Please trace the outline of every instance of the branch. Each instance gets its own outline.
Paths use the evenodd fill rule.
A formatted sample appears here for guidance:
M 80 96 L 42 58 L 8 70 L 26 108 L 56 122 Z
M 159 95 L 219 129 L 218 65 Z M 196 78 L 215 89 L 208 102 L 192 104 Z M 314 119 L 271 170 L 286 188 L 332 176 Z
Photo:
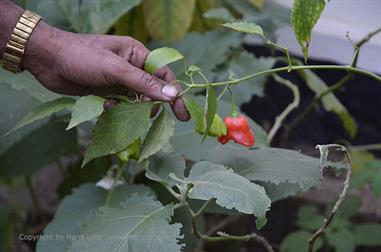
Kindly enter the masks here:
M 312 235 L 308 241 L 309 245 L 308 246 L 308 252 L 313 252 L 314 243 L 318 237 L 325 233 L 325 232 L 329 226 L 338 210 L 346 196 L 349 190 L 349 186 L 352 173 L 352 161 L 350 156 L 347 150 L 344 146 L 336 144 L 332 144 L 323 146 L 317 145 L 321 153 L 321 167 L 322 171 L 325 168 L 324 163 L 328 156 L 328 152 L 329 148 L 334 148 L 338 151 L 342 151 L 345 155 L 348 163 L 346 179 L 345 180 L 343 189 L 330 214 L 329 217 L 324 219 L 324 225 L 320 228 Z M 327 150 L 323 150 L 324 147 Z
M 288 105 L 280 115 L 276 117 L 275 122 L 268 135 L 268 142 L 270 145 L 274 137 L 278 131 L 286 117 L 296 108 L 299 106 L 300 102 L 300 93 L 298 87 L 290 81 L 281 77 L 278 75 L 274 74 L 273 76 L 275 80 L 281 84 L 285 85 L 287 87 L 292 91 L 294 98 L 292 102 Z
M 363 145 L 354 146 L 348 147 L 352 150 L 359 151 L 366 151 L 377 150 L 381 150 L 381 143 L 377 144 L 375 144 Z

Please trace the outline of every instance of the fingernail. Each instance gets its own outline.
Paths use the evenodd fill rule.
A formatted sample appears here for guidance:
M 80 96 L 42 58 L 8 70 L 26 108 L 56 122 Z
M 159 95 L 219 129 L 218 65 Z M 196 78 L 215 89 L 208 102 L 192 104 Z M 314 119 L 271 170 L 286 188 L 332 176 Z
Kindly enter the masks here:
M 162 91 L 161 89 L 163 95 L 168 96 L 166 97 L 174 98 L 178 95 L 178 91 L 174 85 L 165 85 L 162 89 Z

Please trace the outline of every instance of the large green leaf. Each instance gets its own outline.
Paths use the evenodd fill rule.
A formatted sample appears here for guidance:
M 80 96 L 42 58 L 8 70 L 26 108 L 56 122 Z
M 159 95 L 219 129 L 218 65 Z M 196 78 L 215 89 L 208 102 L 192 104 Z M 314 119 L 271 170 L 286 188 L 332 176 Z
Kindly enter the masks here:
M 319 160 L 302 154 L 296 151 L 284 149 L 272 148 L 265 148 L 251 150 L 245 149 L 240 149 L 230 146 L 219 146 L 213 148 L 208 155 L 207 160 L 233 168 L 236 173 L 252 181 L 257 181 L 270 182 L 276 184 L 286 182 L 300 185 L 300 187 L 310 187 L 314 185 L 317 185 L 321 178 L 320 165 Z
M 151 103 L 134 104 L 123 102 L 101 115 L 94 129 L 91 143 L 87 148 L 83 164 L 84 165 L 91 160 L 98 157 L 116 153 L 123 150 L 146 132 L 149 122 L 152 105 Z
M 57 160 L 61 156 L 73 153 L 78 150 L 76 130 L 65 131 L 65 123 L 61 122 L 54 122 L 45 125 L 37 129 L 32 131 L 2 154 L 0 157 L 0 168 L 1 166 L 0 175 L 2 177 L 10 177 L 22 175 L 30 175 L 45 165 Z
M 322 98 L 322 105 L 326 111 L 335 113 L 341 120 L 346 131 L 351 137 L 355 136 L 357 132 L 357 126 L 355 121 L 348 111 L 344 106 L 337 98 L 333 93 L 329 93 Z M 303 70 L 298 72 L 305 80 L 310 89 L 315 92 L 317 96 L 326 91 L 328 87 L 321 78 L 318 77 L 315 73 L 310 70 Z
M 145 62 L 145 66 L 144 67 L 146 71 L 152 74 L 162 67 L 173 62 L 183 59 L 183 55 L 180 52 L 173 48 L 163 47 L 164 48 L 159 48 L 154 50 L 149 53 Z
M 25 71 L 22 73 L 16 75 L 7 71 L 0 67 L 0 81 L 13 87 L 15 90 L 24 91 L 33 97 L 42 102 L 51 101 L 57 99 L 61 96 L 54 93 L 43 87 L 29 72 Z
M 148 179 L 162 183 L 168 184 L 172 186 L 174 185 L 174 181 L 170 177 L 171 173 L 175 174 L 178 178 L 183 178 L 185 169 L 185 159 L 176 155 L 163 152 L 161 152 L 150 158 L 148 167 L 145 174 Z
M 266 194 L 264 188 L 251 182 L 245 178 L 236 174 L 231 170 L 223 166 L 215 164 L 206 161 L 202 161 L 195 164 L 192 168 L 188 177 L 184 181 L 189 184 L 192 184 L 193 186 L 189 193 L 189 198 L 194 199 L 208 200 L 212 198 L 216 198 L 216 203 L 219 205 L 228 209 L 236 209 L 240 212 L 248 214 L 253 214 L 260 219 L 264 219 L 271 204 L 270 200 Z
M 373 223 L 368 223 L 364 224 L 360 224 L 355 226 L 354 231 L 354 240 L 357 245 L 366 246 L 381 246 L 381 224 Z
M 40 104 L 40 101 L 33 97 L 23 90 L 17 91 L 7 84 L 0 82 L 0 98 L 2 105 L 0 108 L 0 137 L 0 147 L 0 155 L 4 152 L 15 143 L 19 141 L 29 132 L 34 129 L 40 125 L 34 124 L 30 125 L 13 133 L 3 136 L 32 109 L 36 107 Z
M 308 53 L 308 49 L 310 44 L 311 38 L 311 34 L 312 30 L 318 21 L 324 9 L 325 5 L 325 0 L 294 0 L 293 5 L 291 17 L 292 25 L 293 30 L 300 45 L 301 45 L 305 60 L 307 62 Z
M 37 107 L 31 111 L 26 115 L 24 117 L 21 121 L 17 123 L 15 127 L 10 130 L 7 134 L 8 134 L 18 129 L 23 127 L 36 121 L 50 116 L 53 114 L 66 109 L 70 109 L 76 101 L 74 99 L 70 98 L 63 97 L 56 100 L 44 103 Z
M 180 233 L 181 224 L 170 224 L 170 220 L 173 214 L 173 205 L 165 206 L 151 196 L 136 193 L 127 198 L 127 201 L 121 204 L 121 208 L 100 208 L 92 218 L 89 218 L 80 230 L 80 234 L 86 236 L 96 236 L 101 238 L 99 239 L 76 240 L 72 242 L 67 251 L 87 251 L 90 247 L 93 252 L 102 251 L 137 251 L 179 252 L 183 246 L 177 243 L 182 237 Z
M 70 129 L 84 122 L 89 121 L 95 118 L 100 115 L 103 111 L 103 106 L 105 99 L 97 96 L 95 96 L 89 95 L 91 96 L 87 96 L 79 98 L 73 106 L 72 109 L 72 115 L 71 120 L 67 128 L 68 129 Z
M 230 69 L 234 74 L 236 78 L 240 78 L 250 74 L 270 69 L 274 66 L 275 62 L 275 58 L 267 58 L 263 57 L 257 58 L 252 54 L 246 52 L 242 52 L 238 57 L 233 58 L 230 64 Z M 250 101 L 253 95 L 262 96 L 264 95 L 264 89 L 267 78 L 262 76 L 263 77 L 253 78 L 243 82 L 238 85 L 233 87 L 234 93 L 236 100 L 237 105 L 242 105 L 242 104 Z
M 76 0 L 55 0 L 69 21 L 71 25 L 77 32 L 84 33 L 93 33 L 102 34 L 107 32 L 117 20 L 130 10 L 140 4 L 143 0 L 123 0 L 84 0 L 80 1 Z
M 175 0 L 144 0 L 143 5 L 144 13 L 146 20 L 146 25 L 148 29 L 150 35 L 155 39 L 162 41 L 171 41 L 181 39 L 186 33 L 190 26 L 192 21 L 195 4 L 195 0 L 185 0 L 181 1 Z
M 59 207 L 52 222 L 46 227 L 43 233 L 48 236 L 52 235 L 55 239 L 38 240 L 37 247 L 37 252 L 66 251 L 72 239 L 79 238 L 81 228 L 87 219 L 94 215 L 95 210 L 104 205 L 107 197 L 107 191 L 96 187 L 92 184 L 85 184 L 73 191 L 73 194 L 64 198 Z M 150 193 L 151 191 L 146 186 L 125 186 L 117 187 L 113 194 L 112 207 L 118 207 L 122 201 L 123 201 L 132 194 L 139 192 Z M 62 239 L 56 238 L 57 237 L 62 237 Z
M 145 140 L 143 146 L 139 160 L 141 161 L 145 159 L 154 154 L 163 148 L 169 141 L 174 131 L 174 122 L 172 114 L 166 110 L 164 107 L 163 110 L 160 114 L 154 121 L 150 129 L 149 130 Z

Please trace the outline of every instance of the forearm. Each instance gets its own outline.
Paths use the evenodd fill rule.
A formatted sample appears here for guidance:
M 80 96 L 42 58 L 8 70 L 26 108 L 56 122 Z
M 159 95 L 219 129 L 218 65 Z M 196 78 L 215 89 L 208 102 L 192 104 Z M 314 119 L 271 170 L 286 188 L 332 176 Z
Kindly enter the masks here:
M 0 59 L 5 47 L 14 28 L 19 19 L 23 12 L 23 9 L 11 1 L 7 0 L 0 0 Z

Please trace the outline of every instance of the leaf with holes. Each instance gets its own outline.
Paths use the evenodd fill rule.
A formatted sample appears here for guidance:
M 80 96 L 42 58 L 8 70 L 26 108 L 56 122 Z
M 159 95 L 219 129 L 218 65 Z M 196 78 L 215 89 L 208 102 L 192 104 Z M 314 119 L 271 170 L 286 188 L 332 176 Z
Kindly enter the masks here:
M 325 7 L 325 0 L 294 0 L 293 5 L 291 17 L 291 21 L 293 30 L 300 45 L 301 45 L 305 60 L 307 62 L 308 54 L 308 49 L 310 44 L 311 38 L 311 34 L 312 30 L 318 21 Z

